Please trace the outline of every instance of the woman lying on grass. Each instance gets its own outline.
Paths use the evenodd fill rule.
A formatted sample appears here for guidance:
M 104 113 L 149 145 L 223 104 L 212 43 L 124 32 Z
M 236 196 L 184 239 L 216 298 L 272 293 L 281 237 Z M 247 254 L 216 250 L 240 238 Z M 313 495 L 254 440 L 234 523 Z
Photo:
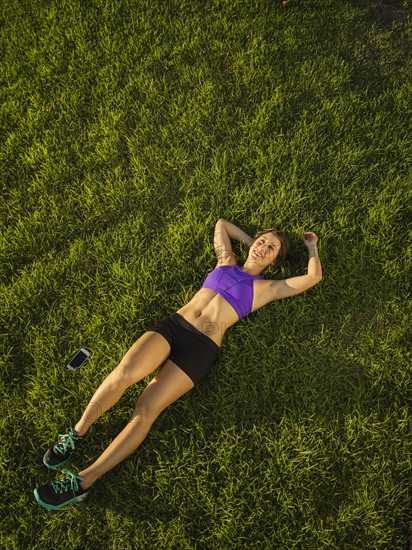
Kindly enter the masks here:
M 295 295 L 305 291 L 320 281 L 322 277 L 322 269 L 317 250 L 317 236 L 311 232 L 304 232 L 303 241 L 309 251 L 308 274 L 283 280 L 265 280 L 261 274 L 270 265 L 278 265 L 285 259 L 288 252 L 289 244 L 285 236 L 274 230 L 262 231 L 252 238 L 239 228 L 220 218 L 215 226 L 214 243 L 217 259 L 217 266 L 207 277 L 202 286 L 189 303 L 142 335 L 126 354 L 118 366 L 110 373 L 97 390 L 77 424 L 60 437 L 45 453 L 43 461 L 48 468 L 58 468 L 71 459 L 73 453 L 89 434 L 93 423 L 119 400 L 127 388 L 158 369 L 157 373 L 138 398 L 134 412 L 127 425 L 95 462 L 76 475 L 68 470 L 62 470 L 68 476 L 61 481 L 36 488 L 34 494 L 39 504 L 48 509 L 59 509 L 67 504 L 81 502 L 86 498 L 89 489 L 96 481 L 137 449 L 145 439 L 153 423 L 163 410 L 193 388 L 208 375 L 216 361 L 225 331 L 240 319 L 273 301 Z M 243 266 L 239 267 L 231 245 L 231 239 L 245 242 L 249 247 L 248 257 Z

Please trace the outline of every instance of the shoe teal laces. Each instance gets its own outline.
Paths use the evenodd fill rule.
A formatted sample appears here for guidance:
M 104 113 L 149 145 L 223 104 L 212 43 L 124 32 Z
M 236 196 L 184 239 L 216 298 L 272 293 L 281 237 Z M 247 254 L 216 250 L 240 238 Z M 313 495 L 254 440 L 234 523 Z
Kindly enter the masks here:
M 84 479 L 76 475 L 72 472 L 68 470 L 62 470 L 62 474 L 67 474 L 69 477 L 63 480 L 51 484 L 52 489 L 56 495 L 64 493 L 70 490 L 75 493 L 82 489 L 79 482 L 84 481 Z
M 67 451 L 69 447 L 73 450 L 75 449 L 75 439 L 77 439 L 72 429 L 70 428 L 69 432 L 66 434 L 59 434 L 58 439 L 58 443 L 55 448 L 60 454 L 64 455 Z
M 43 458 L 43 463 L 49 468 L 57 468 L 68 462 L 71 458 L 74 452 L 77 450 L 78 446 L 83 444 L 87 440 L 93 429 L 91 426 L 88 431 L 82 437 L 78 435 L 73 427 L 69 427 L 66 434 L 59 434 L 56 442 L 52 444 L 46 452 Z

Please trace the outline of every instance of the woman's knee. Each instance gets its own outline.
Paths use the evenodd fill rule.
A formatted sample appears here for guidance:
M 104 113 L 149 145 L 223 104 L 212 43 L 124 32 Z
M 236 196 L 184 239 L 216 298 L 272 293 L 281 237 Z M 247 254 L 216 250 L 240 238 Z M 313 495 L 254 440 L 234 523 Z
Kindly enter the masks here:
M 135 409 L 129 421 L 131 423 L 138 423 L 145 426 L 149 429 L 161 412 L 156 407 L 151 404 L 149 400 L 139 398 L 136 404 Z

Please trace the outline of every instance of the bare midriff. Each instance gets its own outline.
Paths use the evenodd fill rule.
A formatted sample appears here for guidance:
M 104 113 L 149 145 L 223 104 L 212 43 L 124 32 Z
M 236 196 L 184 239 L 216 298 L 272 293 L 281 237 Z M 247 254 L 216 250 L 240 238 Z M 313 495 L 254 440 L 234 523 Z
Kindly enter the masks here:
M 188 322 L 212 340 L 220 347 L 222 342 L 225 331 L 239 320 L 237 313 L 232 307 L 224 298 L 214 291 L 206 288 L 201 288 L 187 304 L 177 311 Z

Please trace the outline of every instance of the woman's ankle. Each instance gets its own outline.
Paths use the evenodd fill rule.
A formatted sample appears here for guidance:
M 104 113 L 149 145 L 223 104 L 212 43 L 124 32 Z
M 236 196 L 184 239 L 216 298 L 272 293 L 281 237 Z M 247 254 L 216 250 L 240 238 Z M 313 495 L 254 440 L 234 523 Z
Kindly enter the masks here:
M 82 438 L 85 437 L 91 428 L 91 426 L 85 427 L 78 423 L 74 428 L 74 430 L 77 436 Z M 79 429 L 78 427 L 79 425 Z
M 80 473 L 76 474 L 83 480 L 80 483 L 80 485 L 82 489 L 87 490 L 93 485 L 96 480 L 95 479 L 91 479 L 90 476 L 86 475 L 82 475 L 81 471 Z

